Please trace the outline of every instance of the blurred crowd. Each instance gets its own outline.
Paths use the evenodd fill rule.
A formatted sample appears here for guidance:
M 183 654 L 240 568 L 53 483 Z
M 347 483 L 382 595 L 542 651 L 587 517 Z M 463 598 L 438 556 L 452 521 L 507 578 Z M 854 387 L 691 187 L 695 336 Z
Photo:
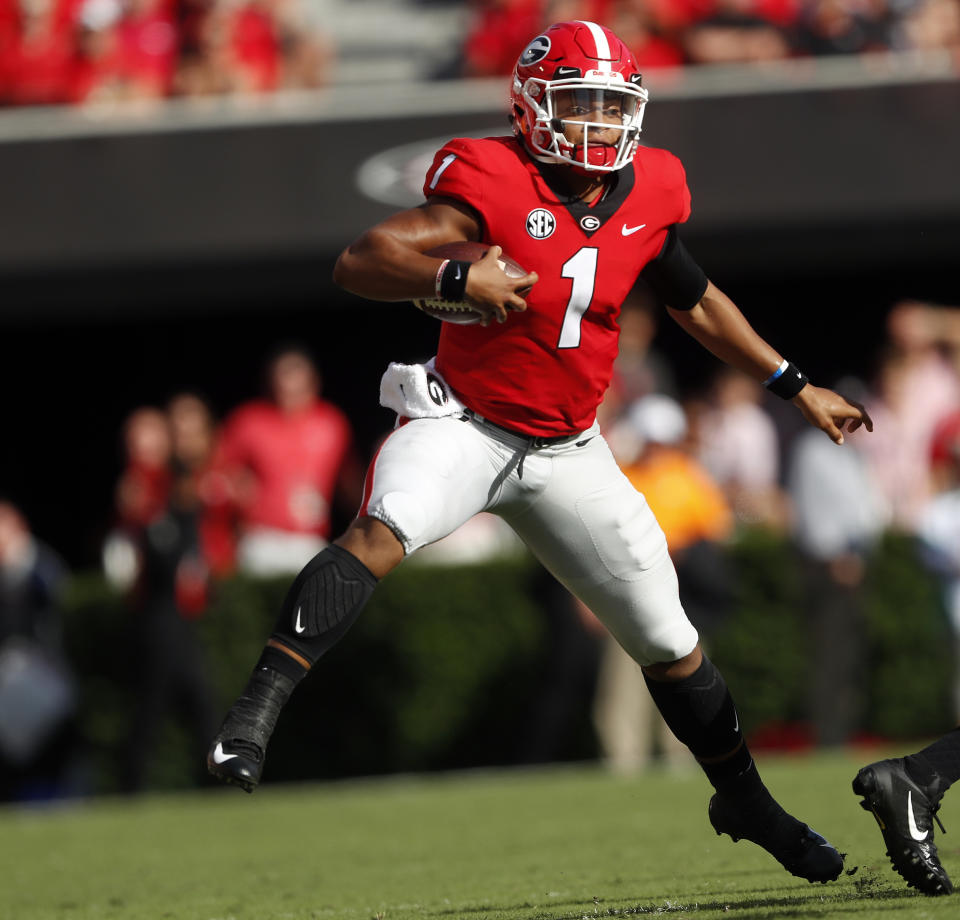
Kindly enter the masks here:
M 870 53 L 875 51 L 949 49 L 960 55 L 960 0 L 485 0 L 475 4 L 474 22 L 463 49 L 463 76 L 508 75 L 529 38 L 550 22 L 581 19 L 597 21 L 609 26 L 632 50 L 642 69 L 688 65 L 763 62 L 810 56 Z
M 194 624 L 207 610 L 215 582 L 239 571 L 259 578 L 294 574 L 327 543 L 339 505 L 345 515 L 356 512 L 363 482 L 352 430 L 344 412 L 321 396 L 322 379 L 314 358 L 301 346 L 283 346 L 267 362 L 262 396 L 239 405 L 220 422 L 202 396 L 187 391 L 174 395 L 165 406 L 138 406 L 127 415 L 122 429 L 123 459 L 102 554 L 105 577 L 126 600 L 130 613 L 128 634 L 117 637 L 117 654 L 137 663 L 131 674 L 131 716 L 118 770 L 123 791 L 142 790 L 164 721 L 171 715 L 180 717 L 194 744 L 198 766 L 219 718 L 203 647 Z M 77 692 L 61 644 L 61 599 L 68 570 L 56 553 L 32 534 L 25 515 L 12 501 L 0 499 L 0 800 L 44 795 L 36 782 L 49 762 L 49 780 L 61 788 Z
M 334 54 L 324 32 L 308 20 L 306 6 L 294 0 L 0 0 L 0 105 L 84 104 L 131 100 L 150 101 L 172 96 L 199 96 L 264 93 L 282 89 L 314 88 L 327 84 Z
M 705 391 L 678 399 L 668 364 L 653 348 L 656 309 L 640 297 L 627 302 L 623 319 L 622 351 L 602 414 L 611 447 L 628 476 L 646 497 L 662 525 L 676 565 L 683 603 L 708 648 L 730 607 L 732 584 L 721 546 L 740 529 L 758 527 L 781 534 L 794 544 L 802 561 L 806 594 L 803 615 L 812 646 L 806 714 L 815 743 L 828 746 L 851 741 L 863 720 L 868 652 L 862 589 L 870 554 L 885 531 L 913 535 L 926 564 L 942 584 L 943 604 L 960 654 L 960 309 L 915 301 L 897 302 L 886 316 L 886 339 L 868 379 L 843 378 L 833 388 L 868 408 L 876 429 L 846 434 L 842 448 L 813 428 L 800 425 L 797 412 L 764 393 L 759 384 L 722 365 Z M 598 735 L 613 766 L 640 767 L 651 754 L 650 738 L 641 736 L 637 716 L 624 724 L 624 705 L 637 709 L 645 700 L 636 670 L 628 668 L 615 644 L 609 642 L 601 678 L 597 717 Z M 960 714 L 960 680 L 954 692 L 956 713 Z M 651 707 L 643 707 L 648 721 L 659 723 Z M 669 738 L 663 742 L 668 756 L 676 751 Z
M 682 602 L 708 650 L 735 603 L 736 583 L 728 549 L 744 531 L 760 529 L 792 543 L 804 567 L 804 628 L 812 643 L 807 718 L 816 744 L 848 743 L 862 724 L 867 658 L 862 589 L 871 553 L 886 531 L 911 534 L 923 563 L 942 587 L 943 607 L 960 650 L 960 308 L 914 301 L 897 302 L 887 313 L 885 341 L 867 378 L 824 382 L 867 407 L 876 429 L 847 434 L 842 448 L 803 422 L 793 407 L 765 393 L 759 384 L 718 363 L 710 383 L 694 392 L 681 390 L 669 356 L 656 350 L 660 309 L 641 286 L 628 298 L 621 315 L 621 350 L 599 419 L 622 470 L 647 499 L 663 528 L 678 575 Z M 131 644 L 123 654 L 137 663 L 132 685 L 131 722 L 119 772 L 124 790 L 144 789 L 151 753 L 167 715 L 180 714 L 195 745 L 198 765 L 218 717 L 203 647 L 194 630 L 219 579 L 237 572 L 259 577 L 294 575 L 356 511 L 362 496 L 364 460 L 344 411 L 323 397 L 319 365 L 302 346 L 279 347 L 266 362 L 262 397 L 242 403 L 219 420 L 200 394 L 179 392 L 165 406 L 132 406 L 122 428 L 123 459 L 103 548 L 103 571 L 130 607 Z M 27 779 L 42 791 L 45 771 L 69 745 L 77 690 L 61 645 L 60 596 L 68 574 L 62 560 L 32 532 L 23 510 L 0 496 L 0 799 L 23 794 Z M 594 725 L 603 756 L 614 769 L 628 771 L 645 767 L 655 755 L 682 763 L 688 756 L 672 741 L 649 702 L 639 670 L 590 614 L 547 576 L 534 590 L 551 646 L 518 761 L 541 762 L 555 757 L 576 707 L 592 696 Z M 421 565 L 472 564 L 523 550 L 501 519 L 481 514 L 456 533 L 416 555 Z
M 335 6 L 323 0 L 0 0 L 0 106 L 87 103 L 236 94 L 260 94 L 285 89 L 311 89 L 334 82 L 338 51 L 330 18 L 339 15 Z M 630 46 L 643 69 L 715 63 L 764 62 L 797 57 L 869 53 L 879 51 L 946 49 L 960 56 L 960 0 L 456 0 L 468 14 L 466 33 L 453 43 L 457 53 L 434 70 L 437 77 L 483 77 L 509 74 L 526 43 L 551 21 L 590 19 L 609 25 Z M 428 30 L 431 4 L 408 3 L 409 12 Z
M 622 308 L 620 350 L 611 384 L 598 418 L 622 471 L 646 498 L 664 532 L 677 572 L 682 603 L 708 651 L 735 606 L 736 582 L 728 547 L 747 530 L 761 530 L 789 542 L 798 554 L 806 593 L 801 614 L 811 645 L 805 724 L 810 742 L 827 747 L 855 740 L 864 720 L 869 652 L 864 589 L 868 563 L 882 536 L 891 531 L 911 536 L 919 548 L 922 561 L 942 587 L 943 607 L 957 644 L 955 658 L 960 664 L 960 308 L 915 301 L 897 302 L 887 314 L 885 340 L 867 377 L 824 382 L 868 409 L 876 430 L 847 433 L 842 447 L 803 422 L 795 408 L 765 393 L 761 385 L 721 363 L 705 386 L 689 392 L 679 387 L 672 361 L 655 347 L 661 309 L 643 287 L 636 288 Z M 584 685 L 593 693 L 593 720 L 602 755 L 613 770 L 630 773 L 660 759 L 671 766 L 690 765 L 689 753 L 671 735 L 652 704 L 640 670 L 584 606 L 558 591 L 543 590 L 539 602 L 550 622 L 551 664 L 542 676 L 541 698 L 534 701 L 524 758 L 543 763 L 556 755 Z M 519 550 L 506 525 L 488 515 L 475 518 L 446 540 L 420 551 L 424 562 L 460 563 Z M 955 715 L 960 719 L 960 667 L 954 692 Z
M 115 493 L 115 521 L 104 547 L 104 569 L 114 585 L 152 596 L 162 595 L 187 617 L 203 611 L 208 580 L 241 570 L 256 577 L 295 573 L 327 544 L 337 504 L 351 514 L 359 503 L 362 473 L 349 420 L 339 408 L 321 397 L 321 375 L 315 360 L 302 347 L 281 348 L 266 364 L 263 397 L 239 405 L 218 422 L 206 400 L 194 393 L 177 393 L 164 408 L 145 406 L 134 409 L 125 420 L 123 435 L 125 462 Z

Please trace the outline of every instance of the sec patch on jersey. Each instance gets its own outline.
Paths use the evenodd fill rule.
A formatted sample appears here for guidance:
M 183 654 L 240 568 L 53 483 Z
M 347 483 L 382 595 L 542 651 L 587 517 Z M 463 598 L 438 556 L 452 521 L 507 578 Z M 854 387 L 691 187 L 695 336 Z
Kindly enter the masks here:
M 465 301 L 453 302 L 435 298 L 413 300 L 416 307 L 430 316 L 443 321 L 461 325 L 478 324 L 482 319 L 482 315 Z M 458 241 L 442 244 L 427 251 L 423 254 L 433 257 L 474 263 L 480 260 L 491 247 L 487 244 L 469 241 Z M 504 252 L 497 261 L 501 269 L 510 277 L 523 277 L 528 272 Z

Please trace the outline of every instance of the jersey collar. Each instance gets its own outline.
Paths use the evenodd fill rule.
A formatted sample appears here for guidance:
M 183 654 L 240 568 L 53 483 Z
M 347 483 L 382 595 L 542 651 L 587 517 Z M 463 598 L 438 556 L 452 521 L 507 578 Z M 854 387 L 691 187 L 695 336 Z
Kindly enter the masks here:
M 544 169 L 544 164 L 534 162 L 542 178 L 559 203 L 566 209 L 583 233 L 589 238 L 601 228 L 616 212 L 633 190 L 636 179 L 632 162 L 610 175 L 607 188 L 600 200 L 592 206 L 578 200 L 569 200 L 565 190 L 557 179 L 556 174 Z

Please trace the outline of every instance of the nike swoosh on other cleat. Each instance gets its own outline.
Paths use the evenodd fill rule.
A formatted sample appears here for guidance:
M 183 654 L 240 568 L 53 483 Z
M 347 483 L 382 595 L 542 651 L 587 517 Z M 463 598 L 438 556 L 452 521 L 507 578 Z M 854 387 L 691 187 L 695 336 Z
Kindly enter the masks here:
M 295 624 L 294 625 L 295 632 L 298 634 L 302 634 L 305 630 L 305 627 L 301 623 L 301 611 L 302 607 L 298 606 Z
M 221 764 L 239 756 L 238 754 L 228 754 L 223 751 L 222 744 L 218 742 L 213 752 L 212 756 L 215 763 Z
M 920 842 L 927 838 L 929 831 L 920 831 L 916 823 L 912 806 L 912 791 L 908 791 L 907 808 L 907 815 L 908 827 L 910 835 L 914 840 Z

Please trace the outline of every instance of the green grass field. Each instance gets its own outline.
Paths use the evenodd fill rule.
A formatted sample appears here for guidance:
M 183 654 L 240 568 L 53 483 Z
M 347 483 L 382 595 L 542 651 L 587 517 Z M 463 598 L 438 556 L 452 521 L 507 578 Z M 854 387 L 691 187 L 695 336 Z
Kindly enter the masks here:
M 934 900 L 907 890 L 888 866 L 876 825 L 850 792 L 850 781 L 860 761 L 876 754 L 760 759 L 762 774 L 785 806 L 830 838 L 847 856 L 848 875 L 829 885 L 811 885 L 787 875 L 769 856 L 751 844 L 717 837 L 707 822 L 708 785 L 698 772 L 617 778 L 591 767 L 457 774 L 297 786 L 267 786 L 250 797 L 231 788 L 129 800 L 100 800 L 41 809 L 0 809 L 0 917 L 4 920 L 254 920 L 466 918 L 470 920 L 557 920 L 686 912 L 707 918 L 830 917 L 883 918 L 957 917 L 960 895 Z M 938 838 L 945 867 L 960 882 L 960 799 L 947 796 L 940 816 L 953 835 Z

